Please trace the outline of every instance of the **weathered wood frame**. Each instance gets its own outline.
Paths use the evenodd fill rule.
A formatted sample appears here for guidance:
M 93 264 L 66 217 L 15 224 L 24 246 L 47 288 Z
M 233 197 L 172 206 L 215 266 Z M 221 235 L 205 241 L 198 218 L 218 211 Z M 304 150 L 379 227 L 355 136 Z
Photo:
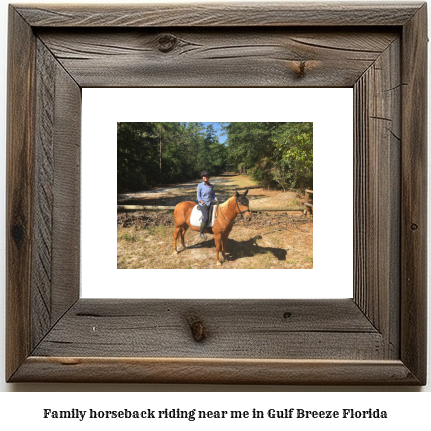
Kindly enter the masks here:
M 18 5 L 10 7 L 9 34 L 7 148 L 7 350 L 6 377 L 8 381 L 261 383 L 278 384 L 366 384 L 421 385 L 426 383 L 426 109 L 426 59 L 427 29 L 426 4 L 401 4 L 335 3 L 323 4 L 125 5 L 110 6 Z M 354 299 L 340 300 L 92 300 L 79 298 L 80 131 L 81 87 L 210 86 L 284 87 L 295 86 L 353 87 L 355 104 L 354 219 Z

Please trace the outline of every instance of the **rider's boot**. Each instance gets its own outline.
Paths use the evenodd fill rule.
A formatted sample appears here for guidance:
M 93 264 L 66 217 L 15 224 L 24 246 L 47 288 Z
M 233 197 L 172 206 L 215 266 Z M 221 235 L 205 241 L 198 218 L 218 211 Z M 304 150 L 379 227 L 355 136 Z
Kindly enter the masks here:
M 205 240 L 207 239 L 206 234 L 205 236 L 204 232 L 206 225 L 206 223 L 200 223 L 200 237 Z

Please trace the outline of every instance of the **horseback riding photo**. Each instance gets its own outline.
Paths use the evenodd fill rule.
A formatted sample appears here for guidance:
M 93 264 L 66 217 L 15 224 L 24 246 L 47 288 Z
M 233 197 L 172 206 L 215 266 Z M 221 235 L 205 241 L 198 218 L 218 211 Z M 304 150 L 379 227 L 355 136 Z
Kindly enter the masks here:
M 313 172 L 312 151 L 313 123 L 150 123 L 117 123 L 117 269 L 313 269 Z

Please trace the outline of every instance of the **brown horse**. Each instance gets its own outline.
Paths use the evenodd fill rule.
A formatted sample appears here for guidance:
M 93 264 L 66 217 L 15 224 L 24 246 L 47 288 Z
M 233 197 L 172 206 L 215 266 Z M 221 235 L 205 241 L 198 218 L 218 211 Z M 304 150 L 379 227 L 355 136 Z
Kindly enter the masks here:
M 224 203 L 219 205 L 213 227 L 206 227 L 205 233 L 209 233 L 214 234 L 216 249 L 216 259 L 217 265 L 222 265 L 219 259 L 220 243 L 222 246 L 223 261 L 226 259 L 226 242 L 233 225 L 235 218 L 240 214 L 249 213 L 245 220 L 249 221 L 251 217 L 249 206 L 249 202 L 246 196 L 249 190 L 247 190 L 241 195 L 237 192 Z M 193 230 L 199 232 L 200 228 L 190 224 L 190 218 L 192 210 L 196 204 L 195 202 L 188 201 L 177 204 L 174 213 L 175 222 L 174 239 L 174 254 L 177 254 L 177 240 L 180 234 L 183 248 L 186 249 L 184 238 L 185 233 L 189 227 Z

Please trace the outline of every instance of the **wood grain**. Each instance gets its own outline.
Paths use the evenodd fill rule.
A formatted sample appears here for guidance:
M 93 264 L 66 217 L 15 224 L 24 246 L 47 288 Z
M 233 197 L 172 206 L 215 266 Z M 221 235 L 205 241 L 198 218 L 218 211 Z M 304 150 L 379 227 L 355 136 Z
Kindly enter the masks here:
M 261 4 L 245 3 L 209 3 L 182 5 L 165 4 L 153 5 L 52 5 L 32 6 L 16 5 L 17 10 L 31 26 L 36 27 L 165 27 L 185 27 L 266 26 L 380 26 L 401 26 L 413 17 L 422 3 L 410 2 L 388 4 L 384 3 L 353 2 L 315 3 L 300 3 L 278 2 Z
M 91 300 L 83 299 L 78 302 L 35 349 L 34 354 L 40 356 L 119 356 L 188 357 L 247 358 L 251 359 L 268 358 L 321 358 L 358 359 L 385 359 L 384 339 L 381 335 L 351 300 L 295 301 L 266 301 L 240 300 L 236 301 L 174 300 Z M 189 326 L 191 317 L 202 324 L 206 336 L 204 342 L 197 344 Z M 118 340 L 118 345 L 109 341 L 114 338 Z
M 425 88 L 427 80 L 427 8 L 425 3 L 415 16 L 403 29 L 403 44 L 405 53 L 403 58 L 402 75 L 403 88 L 402 95 L 402 171 L 403 179 L 401 187 L 402 210 L 401 215 L 401 323 L 401 357 L 416 375 L 424 381 L 426 378 L 426 362 L 427 338 L 426 327 L 418 323 L 426 320 L 427 310 L 426 304 L 427 296 L 427 200 L 423 198 L 427 195 L 427 101 Z
M 35 99 L 34 94 L 34 82 L 35 76 L 34 65 L 36 53 L 35 40 L 31 29 L 12 8 L 9 15 L 8 77 L 7 157 L 6 238 L 7 243 L 6 298 L 8 306 L 6 316 L 7 331 L 6 338 L 7 359 L 6 364 L 6 374 L 8 378 L 24 361 L 31 351 L 32 345 L 30 325 L 31 301 L 31 278 L 32 238 L 33 228 L 32 223 L 34 199 L 32 186 L 33 182 L 33 152 Z
M 242 29 L 220 29 L 157 31 L 115 31 L 111 29 L 102 31 L 83 31 L 79 33 L 67 31 L 38 31 L 38 35 L 81 87 L 164 87 L 168 83 L 173 86 L 190 87 L 212 86 L 219 87 L 324 87 L 352 87 L 366 69 L 368 69 L 397 36 L 395 32 L 356 32 L 328 31 L 313 32 L 301 30 L 258 29 L 253 31 Z
M 36 345 L 42 339 L 52 326 L 51 312 L 52 269 L 53 217 L 52 210 L 54 197 L 53 192 L 54 177 L 53 173 L 54 165 L 54 126 L 55 118 L 53 110 L 48 108 L 54 106 L 55 94 L 55 86 L 52 82 L 56 73 L 56 62 L 44 45 L 37 41 L 36 72 L 36 84 L 37 92 L 35 113 L 36 117 L 35 163 L 34 188 L 35 197 L 34 204 L 34 219 L 36 223 L 36 228 L 34 232 L 34 249 L 32 257 L 32 300 L 33 304 L 32 317 L 32 344 Z
M 115 358 L 85 357 L 29 357 L 15 376 L 15 381 L 58 382 L 106 382 L 108 375 L 110 382 L 117 383 L 131 382 L 164 383 L 231 384 L 243 384 L 302 385 L 306 384 L 317 385 L 394 385 L 402 386 L 418 384 L 418 380 L 405 366 L 401 361 L 345 360 L 247 360 L 211 358 Z
M 75 131 L 80 129 L 80 89 L 41 41 L 37 39 L 37 77 L 36 86 L 37 92 L 36 103 L 34 188 L 35 192 L 34 213 L 32 296 L 34 306 L 32 312 L 32 329 L 33 345 L 38 344 L 52 326 L 79 297 L 79 243 L 80 185 L 79 167 L 80 163 L 80 136 Z
M 399 319 L 399 293 L 392 287 L 399 285 L 399 272 L 400 246 L 399 241 L 400 219 L 400 193 L 401 135 L 400 110 L 401 100 L 400 37 L 394 41 L 364 73 L 355 85 L 354 98 L 356 123 L 355 128 L 354 152 L 356 156 L 354 168 L 354 206 L 355 210 L 354 229 L 354 248 L 355 300 L 377 329 L 388 338 L 389 357 L 396 358 L 399 354 L 399 338 L 396 331 L 390 331 Z
M 53 219 L 52 233 L 53 237 L 52 256 L 52 282 L 53 286 L 51 299 L 52 305 L 52 313 L 51 318 L 53 323 L 63 315 L 79 297 L 80 279 L 80 197 L 81 134 L 76 132 L 81 130 L 81 89 L 57 61 L 57 66 L 55 78 L 55 102 L 54 106 L 55 118 L 54 138 L 55 146 L 54 156 L 53 185 L 54 200 L 52 209 Z

